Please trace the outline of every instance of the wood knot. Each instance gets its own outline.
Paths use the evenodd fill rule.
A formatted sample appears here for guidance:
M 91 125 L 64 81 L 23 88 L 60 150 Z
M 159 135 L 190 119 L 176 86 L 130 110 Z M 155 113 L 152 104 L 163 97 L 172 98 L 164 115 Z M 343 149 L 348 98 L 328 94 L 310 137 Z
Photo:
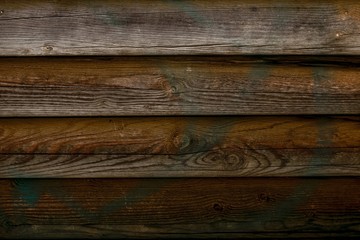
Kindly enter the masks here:
M 243 159 L 238 155 L 233 153 L 228 153 L 222 150 L 212 152 L 208 153 L 205 157 L 205 161 L 208 162 L 213 165 L 217 165 L 223 169 L 224 170 L 235 170 L 239 169 L 243 167 L 245 163 Z
M 182 141 L 180 149 L 184 149 L 189 146 L 191 141 L 189 136 L 185 135 L 183 135 Z
M 316 211 L 315 210 L 311 210 L 306 213 L 307 218 L 309 218 L 311 220 L 315 218 L 316 218 Z
M 257 10 L 257 7 L 252 7 L 250 8 L 251 12 L 257 12 L 258 8 Z
M 172 86 L 170 89 L 171 93 L 176 93 L 177 91 L 177 90 L 176 86 Z
M 235 154 L 230 154 L 226 156 L 225 160 L 225 164 L 224 168 L 228 170 L 236 170 L 243 166 L 244 164 L 244 160 L 237 155 Z
M 178 135 L 173 138 L 174 139 L 173 142 L 175 146 L 179 151 L 180 152 L 181 152 L 188 147 L 189 147 L 189 146 L 191 142 L 191 140 L 189 136 L 182 134 L 178 134 L 180 135 L 174 134 L 176 135 Z
M 316 207 L 315 205 L 310 205 L 311 208 L 307 210 L 305 214 L 308 219 L 309 217 L 309 220 L 311 220 L 315 219 L 317 214 Z
M 210 152 L 206 157 L 213 163 L 217 163 L 221 162 L 221 160 L 223 157 L 221 153 L 217 152 Z
M 271 195 L 266 193 L 262 193 L 258 195 L 258 199 L 261 201 L 266 202 L 271 202 L 275 200 L 276 199 L 274 199 L 270 196 Z
M 177 84 L 172 84 L 167 81 L 162 81 L 160 84 L 167 97 L 171 99 L 175 99 L 179 97 L 178 94 L 179 96 L 181 86 Z
M 222 212 L 224 209 L 222 205 L 223 204 L 218 203 L 214 203 L 213 208 L 214 210 L 218 212 Z
M 0 10 L 0 15 L 4 13 L 4 10 Z
M 52 47 L 49 45 L 44 45 L 42 48 L 43 51 L 49 52 L 53 51 L 53 47 Z

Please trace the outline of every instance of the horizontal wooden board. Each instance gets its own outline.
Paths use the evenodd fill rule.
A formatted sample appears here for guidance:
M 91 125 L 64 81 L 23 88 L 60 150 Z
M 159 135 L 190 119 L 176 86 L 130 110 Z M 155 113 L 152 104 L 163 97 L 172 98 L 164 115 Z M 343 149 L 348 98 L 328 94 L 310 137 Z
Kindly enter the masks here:
M 190 0 L 186 1 L 142 0 L 127 0 L 123 1 L 109 0 L 66 0 L 62 1 L 42 0 L 14 0 L 1 3 L 0 18 L 1 32 L 0 36 L 1 56 L 83 55 L 138 55 L 149 54 L 153 55 L 166 54 L 325 54 L 360 54 L 360 3 L 356 0 L 322 0 L 318 1 L 302 0 Z
M 96 118 L 0 118 L 0 177 L 4 178 L 13 177 L 17 178 L 72 177 L 188 177 L 247 176 L 358 176 L 360 171 L 360 116 L 329 117 L 200 117 Z
M 105 238 L 126 237 L 139 238 L 162 238 L 193 237 L 214 238 L 234 236 L 250 237 L 259 236 L 275 236 L 285 238 L 291 236 L 324 237 L 343 236 L 360 236 L 360 203 L 359 178 L 324 178 L 320 179 L 280 178 L 238 178 L 176 179 L 37 179 L 0 180 L 0 233 L 1 237 L 23 238 L 30 236 L 45 238 L 94 238 L 98 237 Z
M 280 58 L 264 57 L 145 57 L 125 57 L 117 58 L 0 58 L 0 117 L 48 116 L 96 116 L 173 115 L 262 115 L 275 114 L 279 115 L 292 114 L 360 114 L 360 58 L 336 57 L 305 57 L 297 59 L 293 57 Z

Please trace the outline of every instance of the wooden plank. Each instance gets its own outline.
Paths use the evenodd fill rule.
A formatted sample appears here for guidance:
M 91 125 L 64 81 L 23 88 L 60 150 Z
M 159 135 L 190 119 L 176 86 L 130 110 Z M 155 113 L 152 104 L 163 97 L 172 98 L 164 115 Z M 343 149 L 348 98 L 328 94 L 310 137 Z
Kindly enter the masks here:
M 282 58 L 206 57 L 128 57 L 122 58 L 6 58 L 0 59 L 0 117 L 55 116 L 99 116 L 158 115 L 260 115 L 275 114 L 279 115 L 292 114 L 360 114 L 360 58 L 336 57 L 306 57 L 298 59 L 291 57 Z
M 0 178 L 88 177 L 192 177 L 247 176 L 359 176 L 360 168 L 360 116 L 340 117 L 263 117 L 191 117 L 103 118 L 21 118 L 17 119 L 7 118 L 0 119 Z
M 359 178 L 322 178 L 318 179 L 308 178 L 233 178 L 211 178 L 203 179 L 38 179 L 0 180 L 1 237 L 21 238 L 31 236 L 46 238 L 97 238 L 155 238 L 198 237 L 208 238 L 236 236 L 249 237 L 270 235 L 285 238 L 290 236 L 307 237 L 360 236 L 360 203 Z
M 179 228 L 182 229 L 184 225 L 173 226 L 175 225 L 166 226 L 167 229 L 151 226 L 152 227 L 147 227 L 135 225 L 115 225 L 84 225 L 82 226 L 76 225 L 21 225 L 17 226 L 10 232 L 5 235 L 7 238 L 0 236 L 0 239 L 19 239 L 19 236 L 26 238 L 28 236 L 36 236 L 40 239 L 83 239 L 83 235 L 88 239 L 112 239 L 116 238 L 127 239 L 232 239 L 264 239 L 271 240 L 275 239 L 318 240 L 322 240 L 326 238 L 335 239 L 343 239 L 358 240 L 359 234 L 355 232 L 336 232 L 332 233 L 312 232 L 291 232 L 285 233 L 269 232 L 265 233 L 261 232 L 233 233 L 225 232 L 227 233 L 179 233 L 171 234 Z M 146 229 L 146 233 L 137 231 L 137 229 Z
M 360 53 L 360 3 L 356 0 L 322 0 L 318 1 L 302 0 L 211 0 L 166 1 L 162 0 L 127 0 L 123 1 L 109 0 L 105 1 L 67 0 L 62 1 L 42 0 L 29 1 L 25 0 L 6 1 L 1 4 L 0 19 L 1 28 L 0 43 L 1 48 L 0 55 L 5 56 L 80 55 L 138 55 L 149 54 L 153 55 L 166 54 L 324 54 L 351 54 L 355 55 Z

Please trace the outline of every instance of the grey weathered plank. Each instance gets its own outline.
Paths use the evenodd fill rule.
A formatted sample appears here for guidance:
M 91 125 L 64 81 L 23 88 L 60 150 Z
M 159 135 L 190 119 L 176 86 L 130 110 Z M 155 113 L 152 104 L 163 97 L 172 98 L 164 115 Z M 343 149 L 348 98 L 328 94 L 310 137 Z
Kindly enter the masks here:
M 309 237 L 360 236 L 360 203 L 359 178 L 305 178 L 219 178 L 192 179 L 35 179 L 0 180 L 0 237 L 22 238 L 32 236 L 44 238 L 153 238 L 201 237 L 205 238 L 242 237 L 285 237 Z
M 195 117 L 181 118 L 177 117 L 139 118 L 40 118 L 0 119 L 0 178 L 35 178 L 58 177 L 64 178 L 107 177 L 232 177 L 257 176 L 359 176 L 360 168 L 360 124 L 359 117 L 263 117 Z
M 88 1 L 84 0 L 66 0 L 62 1 L 42 0 L 29 1 L 25 0 L 16 0 L 12 1 L 2 1 L 0 8 L 0 55 L 5 56 L 76 55 L 95 55 L 190 54 L 360 54 L 360 3 L 356 0 L 322 0 L 318 1 L 300 0 L 260 0 L 256 1 L 244 0 L 190 0 L 186 1 L 144 0 L 107 1 L 99 0 Z
M 293 114 L 360 114 L 360 59 L 356 57 L 305 57 L 297 59 L 293 57 L 274 58 L 270 57 L 227 57 L 133 57 L 109 58 L 0 58 L 0 117 L 49 116 L 110 116 L 147 115 L 227 115 L 232 114 L 243 115 L 254 114 L 261 115 L 276 114 L 280 115 Z

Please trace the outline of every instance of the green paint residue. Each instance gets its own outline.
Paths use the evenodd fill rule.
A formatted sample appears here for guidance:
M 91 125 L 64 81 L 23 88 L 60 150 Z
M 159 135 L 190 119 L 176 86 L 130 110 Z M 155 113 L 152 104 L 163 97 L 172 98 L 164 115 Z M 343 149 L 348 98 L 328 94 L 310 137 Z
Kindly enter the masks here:
M 42 186 L 39 185 L 40 181 L 39 180 L 31 179 L 18 179 L 17 181 L 16 179 L 17 186 L 16 188 L 18 196 L 26 203 L 30 205 L 35 205 L 39 200 L 41 196 L 42 190 Z
M 167 0 L 168 4 L 172 5 L 179 9 L 187 15 L 191 17 L 195 22 L 201 25 L 206 25 L 210 22 L 201 14 L 199 13 L 202 11 L 197 10 L 197 7 L 193 5 L 190 1 L 182 0 Z

